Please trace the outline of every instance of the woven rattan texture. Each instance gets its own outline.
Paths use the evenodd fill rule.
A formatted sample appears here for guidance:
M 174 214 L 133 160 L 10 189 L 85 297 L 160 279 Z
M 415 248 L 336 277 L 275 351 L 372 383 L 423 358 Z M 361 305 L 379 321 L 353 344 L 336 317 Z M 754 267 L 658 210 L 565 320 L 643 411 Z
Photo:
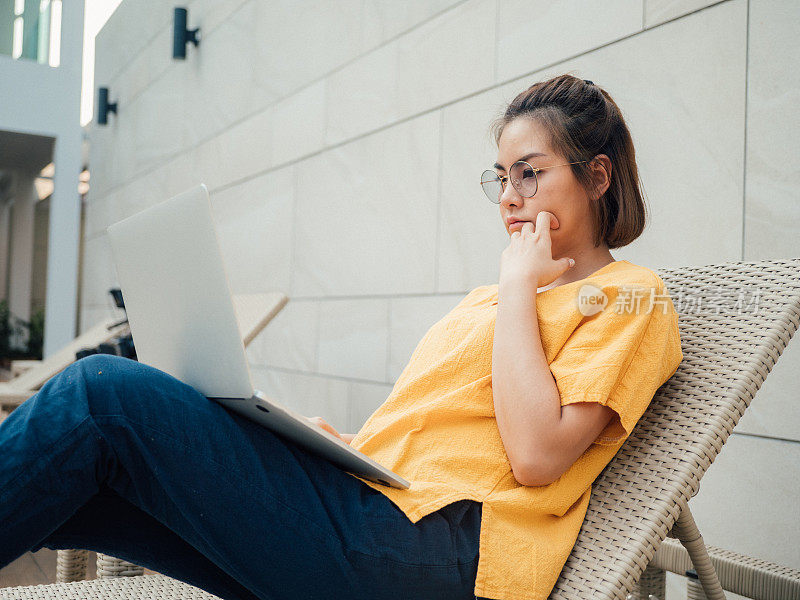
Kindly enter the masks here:
M 4 588 L 0 588 L 0 600 L 176 600 L 221 600 L 217 597 L 200 589 L 163 575 L 143 575 L 143 576 L 96 579 L 85 581 Z
M 780 260 L 741 262 L 658 270 L 678 312 L 684 360 L 672 378 L 659 388 L 650 406 L 625 444 L 594 484 L 588 511 L 574 548 L 550 596 L 551 600 L 571 600 L 583 598 L 624 600 L 676 520 L 680 505 L 697 492 L 702 478 L 800 323 L 800 258 Z

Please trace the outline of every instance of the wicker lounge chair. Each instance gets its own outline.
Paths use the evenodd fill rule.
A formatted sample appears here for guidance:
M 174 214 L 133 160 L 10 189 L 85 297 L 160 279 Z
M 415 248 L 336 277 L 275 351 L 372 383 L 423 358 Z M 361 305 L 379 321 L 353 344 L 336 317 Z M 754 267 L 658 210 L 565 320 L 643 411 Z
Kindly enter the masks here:
M 686 503 L 699 490 L 699 482 L 800 324 L 800 258 L 795 259 L 729 263 L 659 270 L 680 315 L 679 321 L 684 359 L 674 376 L 659 389 L 631 436 L 595 482 L 586 517 L 573 550 L 550 596 L 551 600 L 599 599 L 624 600 L 628 594 L 646 600 L 649 593 L 663 600 L 665 570 L 684 574 L 690 560 L 709 599 L 724 598 L 719 581 L 730 591 L 758 599 L 800 599 L 800 572 L 716 549 L 706 550 Z M 147 597 L 180 598 L 203 591 L 160 575 L 115 579 L 113 598 L 144 598 L 142 590 L 148 588 Z M 110 588 L 99 589 L 97 581 L 0 589 L 0 599 L 35 598 L 111 598 Z M 680 538 L 682 545 L 667 536 Z

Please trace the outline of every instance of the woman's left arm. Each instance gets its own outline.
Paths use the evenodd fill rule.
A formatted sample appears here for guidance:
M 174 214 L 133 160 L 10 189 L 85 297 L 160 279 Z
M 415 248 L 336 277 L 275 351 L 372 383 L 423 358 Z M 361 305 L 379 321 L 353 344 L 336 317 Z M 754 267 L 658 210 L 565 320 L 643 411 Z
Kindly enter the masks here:
M 560 477 L 583 453 L 609 423 L 614 414 L 613 410 L 597 402 L 579 402 L 562 407 L 560 395 L 546 359 L 540 336 L 536 305 L 537 286 L 549 284 L 569 268 L 569 258 L 552 259 L 550 228 L 559 226 L 556 218 L 551 212 L 541 211 L 537 214 L 535 231 L 532 222 L 525 222 L 520 230 L 512 233 L 510 243 L 502 255 L 492 361 L 492 384 L 496 419 L 503 443 L 516 480 L 523 485 L 545 485 Z
M 515 279 L 499 285 L 492 360 L 492 384 L 496 421 L 515 477 L 520 484 L 534 486 L 548 484 L 555 480 L 573 464 L 609 423 L 614 414 L 612 409 L 596 402 L 579 402 L 562 407 L 559 392 L 547 362 L 540 337 L 536 306 L 536 283 Z

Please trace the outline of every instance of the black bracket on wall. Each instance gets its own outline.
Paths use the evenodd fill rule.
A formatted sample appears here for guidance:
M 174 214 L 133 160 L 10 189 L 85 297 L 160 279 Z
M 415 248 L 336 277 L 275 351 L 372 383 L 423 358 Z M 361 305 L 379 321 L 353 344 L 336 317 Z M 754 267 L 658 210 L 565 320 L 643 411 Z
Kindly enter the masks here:
M 112 112 L 117 115 L 117 102 L 109 103 L 108 99 L 109 95 L 109 89 L 106 87 L 100 87 L 98 97 L 98 124 L 103 125 L 107 125 L 108 119 L 108 113 Z
M 176 7 L 174 11 L 173 44 L 173 59 L 186 59 L 186 45 L 191 42 L 197 47 L 200 41 L 199 27 L 192 30 L 187 29 L 188 12 L 186 8 Z

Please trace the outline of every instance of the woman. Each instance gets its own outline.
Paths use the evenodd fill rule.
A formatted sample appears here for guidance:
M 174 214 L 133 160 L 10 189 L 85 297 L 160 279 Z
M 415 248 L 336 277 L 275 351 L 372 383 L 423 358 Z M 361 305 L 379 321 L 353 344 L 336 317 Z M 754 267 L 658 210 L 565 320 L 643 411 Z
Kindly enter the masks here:
M 387 399 L 356 434 L 340 434 L 344 440 L 413 483 L 407 491 L 383 486 L 347 473 L 202 396 L 198 391 L 157 369 L 119 357 L 91 356 L 76 362 L 51 380 L 0 424 L 0 566 L 38 548 L 93 548 L 199 586 L 224 598 L 449 598 L 544 599 L 549 594 L 573 545 L 586 511 L 592 481 L 618 450 L 659 386 L 673 374 L 682 358 L 675 311 L 659 277 L 649 269 L 614 259 L 608 250 L 631 243 L 644 230 L 645 216 L 631 138 L 619 109 L 607 93 L 590 82 L 564 75 L 535 84 L 517 96 L 494 125 L 498 163 L 480 179 L 485 193 L 498 207 L 511 241 L 502 255 L 499 283 L 475 288 L 425 334 Z M 338 433 L 319 417 L 318 425 Z

